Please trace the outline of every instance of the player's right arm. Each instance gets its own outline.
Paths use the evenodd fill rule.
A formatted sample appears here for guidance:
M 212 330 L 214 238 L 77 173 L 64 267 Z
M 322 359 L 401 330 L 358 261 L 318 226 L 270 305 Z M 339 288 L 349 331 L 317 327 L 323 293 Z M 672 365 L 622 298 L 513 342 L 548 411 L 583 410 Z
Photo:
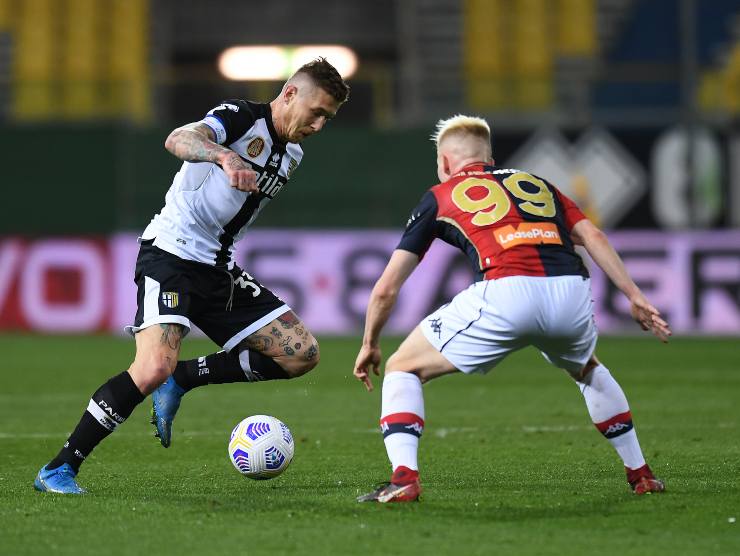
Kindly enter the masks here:
M 419 255 L 402 249 L 395 249 L 385 269 L 373 288 L 368 304 L 365 323 L 365 329 L 361 348 L 356 359 L 353 373 L 356 378 L 365 384 L 368 391 L 372 391 L 373 387 L 370 377 L 371 372 L 378 375 L 381 361 L 381 353 L 379 343 L 381 332 L 389 317 L 396 302 L 400 289 L 419 263 Z
M 662 319 L 658 310 L 650 303 L 630 276 L 622 260 L 609 241 L 606 235 L 588 219 L 582 219 L 573 226 L 571 233 L 576 243 L 584 246 L 591 257 L 615 285 L 630 300 L 632 317 L 643 329 L 652 331 L 661 341 L 666 342 L 671 333 L 668 323 Z
M 372 391 L 373 387 L 370 378 L 371 371 L 378 375 L 381 362 L 381 351 L 379 345 L 380 334 L 394 307 L 401 287 L 422 259 L 435 237 L 437 211 L 438 207 L 434 194 L 428 190 L 412 212 L 401 240 L 391 257 L 383 273 L 374 286 L 368 304 L 362 345 L 355 364 L 353 375 L 365 385 L 368 391 Z
M 172 131 L 165 141 L 165 148 L 174 155 L 182 160 L 192 162 L 210 162 L 219 164 L 228 177 L 231 187 L 247 192 L 256 191 L 257 173 L 236 152 L 216 142 L 216 134 L 211 127 L 202 122 L 193 122 L 180 127 Z

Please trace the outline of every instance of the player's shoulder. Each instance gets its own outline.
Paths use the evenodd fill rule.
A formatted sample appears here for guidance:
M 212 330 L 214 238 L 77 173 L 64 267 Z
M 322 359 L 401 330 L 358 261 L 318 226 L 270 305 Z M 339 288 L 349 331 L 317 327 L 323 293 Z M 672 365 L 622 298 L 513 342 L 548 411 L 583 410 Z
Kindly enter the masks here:
M 267 117 L 271 113 L 270 108 L 268 103 L 264 103 L 247 100 L 241 100 L 241 106 L 246 110 L 253 114 L 256 118 Z
M 519 180 L 523 181 L 527 181 L 527 178 L 533 178 L 552 186 L 554 185 L 543 177 L 525 169 L 513 168 L 505 168 L 491 167 L 491 173 L 499 180 L 508 178 L 514 176 Z
M 531 176 L 536 178 L 541 179 L 533 173 L 525 169 L 510 167 L 504 167 L 488 166 L 487 171 L 498 179 L 505 178 L 513 175 L 520 174 L 524 176 Z
M 230 112 L 235 115 L 247 115 L 252 117 L 256 114 L 264 111 L 261 104 L 242 99 L 227 99 L 222 101 L 211 109 L 208 113 L 226 113 Z
M 525 169 L 511 168 L 492 168 L 492 174 L 496 180 L 504 185 L 509 189 L 513 187 L 517 189 L 522 186 L 526 189 L 528 183 L 536 189 L 546 188 L 554 194 L 563 195 L 558 187 L 546 178 L 542 176 Z
M 300 163 L 304 153 L 303 149 L 301 145 L 297 143 L 286 143 L 286 151 L 292 160 L 291 164 L 296 164 Z M 290 172 L 292 173 L 292 169 Z

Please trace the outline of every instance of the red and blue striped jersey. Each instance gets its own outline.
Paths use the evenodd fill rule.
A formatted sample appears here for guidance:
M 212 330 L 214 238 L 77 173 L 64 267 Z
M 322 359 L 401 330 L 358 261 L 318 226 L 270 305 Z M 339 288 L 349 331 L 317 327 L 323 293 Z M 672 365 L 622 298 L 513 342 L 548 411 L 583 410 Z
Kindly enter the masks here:
M 434 186 L 428 190 L 412 213 L 398 247 L 423 257 L 434 239 L 438 238 L 461 249 L 471 261 L 479 279 L 493 279 L 509 276 L 550 276 L 573 275 L 588 276 L 588 272 L 579 255 L 575 252 L 570 233 L 575 224 L 586 217 L 573 201 L 544 179 L 516 169 L 500 169 L 478 163 L 467 166 L 445 182 Z

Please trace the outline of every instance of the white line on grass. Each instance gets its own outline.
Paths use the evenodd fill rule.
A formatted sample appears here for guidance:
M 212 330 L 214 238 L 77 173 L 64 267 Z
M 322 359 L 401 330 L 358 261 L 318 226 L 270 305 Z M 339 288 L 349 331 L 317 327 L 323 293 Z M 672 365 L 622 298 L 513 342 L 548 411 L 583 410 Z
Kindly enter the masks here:
M 495 427 L 496 431 L 509 432 L 540 433 L 545 432 L 574 432 L 589 431 L 593 429 L 593 425 L 570 426 L 524 425 L 520 427 Z M 0 440 L 7 439 L 36 439 L 67 438 L 72 432 L 36 432 L 24 433 L 0 432 Z M 466 434 L 479 432 L 481 429 L 477 427 L 443 427 L 428 430 L 440 439 L 452 434 Z M 189 431 L 177 433 L 184 438 L 193 437 L 229 436 L 230 432 L 216 431 Z M 379 428 L 370 429 L 351 429 L 351 434 L 379 434 Z M 715 423 L 715 427 L 721 429 L 734 429 L 738 427 L 738 423 L 732 422 Z M 132 432 L 116 431 L 116 437 L 124 436 L 129 437 L 142 436 L 141 432 Z M 661 426 L 649 425 L 640 425 L 640 429 L 649 429 L 653 430 L 662 428 Z M 706 428 L 706 425 L 695 424 L 682 427 L 686 429 Z

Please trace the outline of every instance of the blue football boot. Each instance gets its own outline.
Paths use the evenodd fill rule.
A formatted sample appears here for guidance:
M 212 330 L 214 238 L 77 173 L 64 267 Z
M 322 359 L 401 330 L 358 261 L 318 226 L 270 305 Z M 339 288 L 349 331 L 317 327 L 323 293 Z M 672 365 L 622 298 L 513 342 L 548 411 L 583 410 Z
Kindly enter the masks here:
M 34 488 L 39 491 L 44 492 L 50 492 L 62 494 L 86 494 L 85 490 L 79 486 L 75 480 L 76 473 L 68 463 L 66 463 L 57 468 L 49 470 L 44 465 L 38 473 L 34 483 Z
M 161 444 L 164 448 L 168 448 L 171 444 L 172 438 L 172 425 L 176 414 L 180 405 L 182 397 L 185 393 L 185 390 L 177 384 L 172 376 L 171 376 L 152 393 L 152 405 L 151 422 L 156 428 L 155 436 L 159 438 Z

